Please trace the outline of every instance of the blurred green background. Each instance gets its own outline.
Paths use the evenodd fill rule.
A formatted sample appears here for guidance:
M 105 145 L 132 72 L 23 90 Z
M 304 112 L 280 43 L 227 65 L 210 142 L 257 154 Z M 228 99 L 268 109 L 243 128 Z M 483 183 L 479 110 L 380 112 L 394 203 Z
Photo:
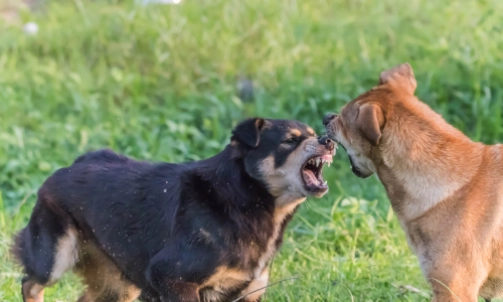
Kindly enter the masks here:
M 39 185 L 56 169 L 70 164 L 74 158 L 86 151 L 106 147 L 139 159 L 176 162 L 202 159 L 219 152 L 229 140 L 231 128 L 242 118 L 253 116 L 302 120 L 322 133 L 321 117 L 327 112 L 338 111 L 342 105 L 377 83 L 380 71 L 406 61 L 413 66 L 418 83 L 417 95 L 448 120 L 475 140 L 491 144 L 503 140 L 502 114 L 503 100 L 503 2 L 496 0 L 475 1 L 317 0 L 306 1 L 284 0 L 186 0 L 177 5 L 141 5 L 139 1 L 31 0 L 26 7 L 17 1 L 0 0 L 0 301 L 20 301 L 20 271 L 7 253 L 13 232 L 26 225 Z M 324 171 L 331 190 L 324 198 L 307 200 L 288 228 L 282 249 L 272 266 L 271 282 L 293 277 L 299 278 L 270 287 L 264 301 L 429 301 L 429 291 L 381 186 L 375 177 L 363 180 L 351 174 L 346 154 L 340 148 L 333 165 Z M 69 276 L 46 292 L 46 301 L 75 301 L 82 289 L 75 276 Z M 254 99 L 241 100 L 238 88 L 245 78 L 254 81 Z M 30 34 L 23 26 L 30 21 L 36 23 L 39 32 Z

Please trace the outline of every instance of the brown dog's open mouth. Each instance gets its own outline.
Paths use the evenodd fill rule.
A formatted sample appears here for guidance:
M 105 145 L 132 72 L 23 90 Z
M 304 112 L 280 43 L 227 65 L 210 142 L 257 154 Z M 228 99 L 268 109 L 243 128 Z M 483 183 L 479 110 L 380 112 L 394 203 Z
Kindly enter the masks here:
M 309 192 L 316 194 L 327 192 L 328 188 L 327 182 L 323 180 L 322 172 L 324 164 L 326 163 L 330 166 L 332 162 L 332 154 L 324 154 L 315 156 L 307 160 L 303 165 L 301 169 L 302 178 L 304 182 L 305 189 Z

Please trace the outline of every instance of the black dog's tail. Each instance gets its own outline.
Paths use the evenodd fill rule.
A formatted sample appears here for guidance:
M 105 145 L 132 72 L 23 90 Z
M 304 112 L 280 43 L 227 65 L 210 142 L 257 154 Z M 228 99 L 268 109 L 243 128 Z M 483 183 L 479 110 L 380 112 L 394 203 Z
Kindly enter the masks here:
M 16 260 L 17 264 L 23 266 L 22 257 L 22 248 L 21 250 L 22 242 L 22 238 L 24 237 L 25 229 L 23 229 L 13 236 L 13 243 L 10 247 L 10 253 L 14 258 Z

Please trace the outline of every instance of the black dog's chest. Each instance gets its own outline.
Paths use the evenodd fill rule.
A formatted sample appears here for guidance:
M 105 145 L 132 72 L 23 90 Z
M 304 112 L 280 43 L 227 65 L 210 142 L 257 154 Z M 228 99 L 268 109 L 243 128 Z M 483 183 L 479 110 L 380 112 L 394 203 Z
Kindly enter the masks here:
M 291 219 L 292 212 L 295 211 L 296 205 L 285 211 L 276 212 L 271 218 L 268 236 L 259 242 L 253 241 L 242 241 L 240 248 L 233 250 L 241 250 L 242 254 L 239 258 L 239 265 L 231 267 L 224 265 L 219 266 L 215 271 L 200 287 L 200 295 L 202 301 L 232 301 L 257 290 L 255 284 L 258 279 L 268 279 L 268 265 L 276 253 L 280 245 L 286 223 Z

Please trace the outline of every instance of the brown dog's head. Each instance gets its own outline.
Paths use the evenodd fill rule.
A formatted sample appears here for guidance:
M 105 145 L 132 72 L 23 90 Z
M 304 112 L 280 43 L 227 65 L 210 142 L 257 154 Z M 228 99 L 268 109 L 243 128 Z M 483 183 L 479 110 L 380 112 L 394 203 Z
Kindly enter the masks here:
M 379 146 L 386 137 L 386 124 L 390 117 L 403 109 L 401 105 L 413 96 L 417 84 L 411 67 L 408 63 L 404 63 L 380 74 L 379 85 L 361 95 L 344 106 L 340 114 L 327 114 L 323 120 L 328 136 L 344 147 L 349 156 L 353 173 L 359 177 L 365 178 L 376 172 L 376 161 L 379 161 Z

